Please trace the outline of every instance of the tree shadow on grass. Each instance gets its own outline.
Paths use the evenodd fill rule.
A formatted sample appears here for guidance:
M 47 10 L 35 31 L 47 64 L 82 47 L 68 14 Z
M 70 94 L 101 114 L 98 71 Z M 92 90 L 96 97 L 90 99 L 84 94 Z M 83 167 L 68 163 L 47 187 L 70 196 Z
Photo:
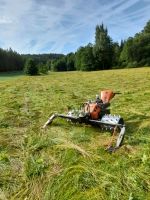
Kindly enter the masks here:
M 24 72 L 22 71 L 13 71 L 11 72 L 0 72 L 0 77 L 14 77 L 24 75 Z
M 140 145 L 140 144 L 144 144 L 148 143 L 147 137 L 149 136 L 150 131 L 150 127 L 147 125 L 142 127 L 142 123 L 144 122 L 148 122 L 150 121 L 150 117 L 149 116 L 141 115 L 131 115 L 133 116 L 129 116 L 126 122 L 126 128 L 125 137 L 127 141 L 127 143 L 133 146 Z
M 0 72 L 0 81 L 7 80 L 11 79 L 18 78 L 24 75 L 24 72 L 22 71 L 14 71 L 12 72 Z
M 150 121 L 150 117 L 149 116 L 141 115 L 133 115 L 131 116 L 126 119 L 126 123 L 124 124 L 126 124 L 126 128 L 128 132 L 132 135 L 133 134 L 135 134 L 135 132 L 138 132 L 139 128 L 144 121 Z

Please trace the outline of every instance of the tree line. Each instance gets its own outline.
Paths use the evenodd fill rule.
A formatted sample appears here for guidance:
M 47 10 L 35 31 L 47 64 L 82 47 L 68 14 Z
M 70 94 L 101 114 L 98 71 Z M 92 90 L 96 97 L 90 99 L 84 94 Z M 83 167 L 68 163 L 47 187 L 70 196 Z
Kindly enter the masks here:
M 19 54 L 11 49 L 11 48 L 7 50 L 4 50 L 0 48 L 0 72 L 11 71 L 23 70 L 24 64 L 23 57 Z
M 46 65 L 48 68 L 49 69 L 50 69 L 50 65 L 51 61 L 55 59 L 55 60 L 60 58 L 64 55 L 62 54 L 56 54 L 52 53 L 48 54 L 20 54 L 15 51 L 14 51 L 10 48 L 7 50 L 3 50 L 5 49 L 0 48 L 0 72 L 12 71 L 16 71 L 18 70 L 20 71 L 24 69 L 26 64 L 26 62 L 30 62 L 27 60 L 33 60 L 35 65 L 37 65 L 37 67 L 41 68 Z
M 117 42 L 113 42 L 112 38 L 108 35 L 108 31 L 103 24 L 96 26 L 95 35 L 95 43 L 93 44 L 89 43 L 87 46 L 81 47 L 74 53 L 69 54 L 55 61 L 51 65 L 51 70 L 56 71 L 83 70 L 81 71 L 103 70 L 117 68 L 130 68 L 135 67 L 150 66 L 150 22 L 149 20 L 143 30 L 139 33 L 136 33 L 134 37 L 130 37 L 126 40 L 121 40 L 120 44 Z
M 113 41 L 111 37 L 109 36 L 107 28 L 102 24 L 96 26 L 95 33 L 95 40 L 94 44 L 89 43 L 85 46 L 81 47 L 74 53 L 70 53 L 66 55 L 60 54 L 36 54 L 30 55 L 31 54 L 21 55 L 11 49 L 7 50 L 0 49 L 0 71 L 4 71 L 21 70 L 25 67 L 28 72 L 28 66 L 34 66 L 39 72 L 44 73 L 49 70 L 54 71 L 68 71 L 79 70 L 84 71 L 101 70 L 117 68 L 150 66 L 150 21 L 148 21 L 142 31 L 138 33 L 133 37 L 129 37 L 127 40 L 123 40 L 119 43 Z

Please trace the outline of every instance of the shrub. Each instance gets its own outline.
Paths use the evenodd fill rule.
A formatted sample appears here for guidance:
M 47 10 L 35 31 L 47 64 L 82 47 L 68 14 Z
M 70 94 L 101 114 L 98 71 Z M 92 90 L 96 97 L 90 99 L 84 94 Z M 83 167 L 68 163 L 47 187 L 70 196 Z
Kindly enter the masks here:
M 52 71 L 67 71 L 67 69 L 66 62 L 64 58 L 60 58 L 62 59 L 59 59 L 53 62 L 51 68 Z
M 48 74 L 48 69 L 49 71 L 48 65 L 40 63 L 38 66 L 39 72 L 41 74 Z
M 133 61 L 135 62 L 130 62 L 127 64 L 127 68 L 134 68 L 138 67 L 138 65 L 137 61 Z
M 38 68 L 33 59 L 30 59 L 26 60 L 26 61 L 24 70 L 25 74 L 33 76 L 31 75 L 37 75 L 38 73 Z
M 134 68 L 138 67 L 138 63 L 139 62 L 135 61 L 133 62 L 132 63 L 132 67 Z

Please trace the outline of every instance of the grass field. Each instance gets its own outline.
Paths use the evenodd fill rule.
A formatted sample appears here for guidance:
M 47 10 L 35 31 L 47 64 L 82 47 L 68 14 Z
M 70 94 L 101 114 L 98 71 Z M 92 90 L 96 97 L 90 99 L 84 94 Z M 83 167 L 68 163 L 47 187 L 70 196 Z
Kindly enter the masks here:
M 31 77 L 21 76 L 11 79 L 0 81 L 0 185 L 0 199 L 19 200 L 150 200 L 150 68 L 140 68 L 138 69 L 130 69 L 90 72 L 78 72 L 50 73 L 46 76 L 39 76 Z M 110 141 L 110 134 L 107 132 L 101 132 L 99 128 L 87 126 L 79 124 L 73 125 L 63 120 L 57 120 L 45 130 L 40 129 L 51 113 L 58 111 L 62 113 L 71 108 L 78 107 L 87 99 L 95 98 L 95 96 L 101 89 L 111 89 L 122 93 L 113 99 L 111 107 L 111 112 L 115 114 L 119 114 L 124 118 L 127 127 L 124 142 L 121 148 L 116 152 L 111 154 L 105 151 L 105 145 Z
M 13 71 L 11 72 L 0 72 L 0 81 L 4 80 L 17 79 L 17 78 L 22 76 L 25 74 L 21 71 Z

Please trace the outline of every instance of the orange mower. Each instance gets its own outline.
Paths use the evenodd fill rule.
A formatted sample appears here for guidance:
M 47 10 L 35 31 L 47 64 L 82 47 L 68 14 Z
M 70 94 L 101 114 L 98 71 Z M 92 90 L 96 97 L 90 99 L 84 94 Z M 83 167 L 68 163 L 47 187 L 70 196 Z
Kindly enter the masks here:
M 58 113 L 51 115 L 47 122 L 44 124 L 43 128 L 46 128 L 47 125 L 51 124 L 54 119 L 60 117 L 58 118 L 63 118 L 75 123 L 82 123 L 100 127 L 102 131 L 103 130 L 110 131 L 112 134 L 112 138 L 106 149 L 110 152 L 114 151 L 120 147 L 123 141 L 125 132 L 125 126 L 123 118 L 118 115 L 114 115 L 110 114 L 110 110 L 109 108 L 111 99 L 117 94 L 121 94 L 110 90 L 105 90 L 100 92 L 100 95 L 96 95 L 96 99 L 94 101 L 90 100 L 86 102 L 82 105 L 80 110 L 75 110 L 69 111 L 66 115 L 62 114 L 58 114 Z M 116 140 L 115 144 L 114 140 Z

